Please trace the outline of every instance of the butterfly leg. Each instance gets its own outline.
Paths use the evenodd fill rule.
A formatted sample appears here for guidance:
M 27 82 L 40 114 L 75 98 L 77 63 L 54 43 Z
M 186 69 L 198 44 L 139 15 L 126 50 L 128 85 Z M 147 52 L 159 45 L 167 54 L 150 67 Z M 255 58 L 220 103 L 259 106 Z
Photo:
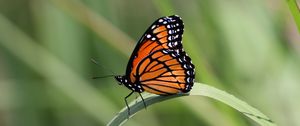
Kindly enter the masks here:
M 131 96 L 134 92 L 133 90 L 131 93 L 127 95 L 124 99 L 127 107 L 128 113 L 128 119 L 130 115 L 130 108 L 127 101 L 127 98 Z
M 140 96 L 144 105 L 145 109 L 147 108 L 146 104 L 143 97 L 142 96 L 140 92 L 139 94 Z

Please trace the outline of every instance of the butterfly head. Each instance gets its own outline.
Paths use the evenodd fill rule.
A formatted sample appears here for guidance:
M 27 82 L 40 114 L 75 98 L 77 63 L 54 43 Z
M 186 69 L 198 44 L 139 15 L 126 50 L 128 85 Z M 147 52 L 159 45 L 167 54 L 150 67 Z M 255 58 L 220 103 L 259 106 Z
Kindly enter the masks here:
M 115 76 L 115 78 L 119 83 L 120 85 L 124 85 L 129 89 L 136 92 L 140 92 L 140 93 L 144 91 L 144 90 L 140 85 L 136 84 L 132 84 L 126 76 L 122 76 L 118 75 L 119 76 Z
M 115 78 L 119 83 L 121 85 L 127 83 L 128 83 L 128 81 L 126 77 L 124 76 L 119 75 L 115 76 Z

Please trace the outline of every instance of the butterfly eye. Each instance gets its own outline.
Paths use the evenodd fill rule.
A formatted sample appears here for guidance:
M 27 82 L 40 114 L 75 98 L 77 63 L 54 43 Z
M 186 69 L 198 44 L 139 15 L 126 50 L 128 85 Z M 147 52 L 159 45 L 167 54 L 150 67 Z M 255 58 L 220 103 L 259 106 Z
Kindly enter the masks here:
M 118 76 L 120 75 L 116 76 L 115 75 L 115 79 L 119 82 L 119 86 L 120 85 L 124 84 L 124 81 L 123 76 Z

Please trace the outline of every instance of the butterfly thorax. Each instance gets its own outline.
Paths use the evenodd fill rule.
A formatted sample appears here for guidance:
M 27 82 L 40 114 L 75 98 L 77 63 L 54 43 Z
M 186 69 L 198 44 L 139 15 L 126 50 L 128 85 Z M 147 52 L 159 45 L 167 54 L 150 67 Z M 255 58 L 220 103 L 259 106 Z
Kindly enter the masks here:
M 117 75 L 119 76 L 115 76 L 115 78 L 120 84 L 121 86 L 123 84 L 124 85 L 129 89 L 136 92 L 142 93 L 144 90 L 139 84 L 135 84 L 131 83 L 131 80 L 130 82 L 127 76 L 123 76 Z

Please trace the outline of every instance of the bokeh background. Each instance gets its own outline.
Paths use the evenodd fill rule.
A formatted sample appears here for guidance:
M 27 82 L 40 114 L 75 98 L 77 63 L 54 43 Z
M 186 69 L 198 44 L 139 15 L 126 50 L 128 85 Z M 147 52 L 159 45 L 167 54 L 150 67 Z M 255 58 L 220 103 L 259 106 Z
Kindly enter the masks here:
M 279 125 L 286 126 L 300 126 L 300 52 L 299 33 L 285 1 L 281 0 L 191 0 L 187 1 L 177 0 L 155 0 L 151 1 L 143 0 L 0 0 L 0 126 L 95 126 L 104 125 L 111 119 L 125 106 L 123 98 L 130 92 L 127 88 L 121 86 L 112 78 L 105 78 L 94 80 L 90 77 L 114 74 L 124 74 L 128 59 L 137 41 L 152 22 L 162 16 L 177 14 L 181 16 L 185 23 L 185 30 L 183 42 L 184 47 L 196 66 L 196 81 L 207 84 L 226 91 L 243 100 L 261 111 Z M 153 105 L 140 112 L 126 123 L 127 126 L 141 125 L 146 126 L 186 125 L 217 126 L 254 126 L 258 125 L 231 108 L 217 101 L 203 97 L 184 97 Z M 104 67 L 102 67 L 90 62 L 91 57 Z M 138 95 L 129 98 L 133 101 Z

